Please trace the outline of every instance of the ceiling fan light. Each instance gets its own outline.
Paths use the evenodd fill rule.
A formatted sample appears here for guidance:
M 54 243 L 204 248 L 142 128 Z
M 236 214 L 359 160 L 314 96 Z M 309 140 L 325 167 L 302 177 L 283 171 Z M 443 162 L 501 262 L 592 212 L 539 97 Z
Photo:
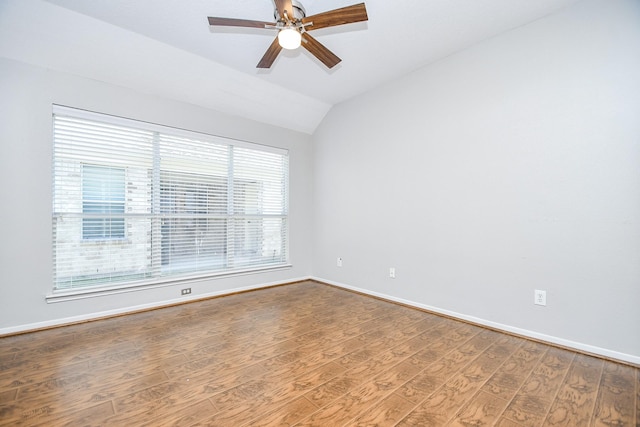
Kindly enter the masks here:
M 283 28 L 278 34 L 278 41 L 281 47 L 285 49 L 297 49 L 301 44 L 301 36 L 300 32 L 293 28 Z

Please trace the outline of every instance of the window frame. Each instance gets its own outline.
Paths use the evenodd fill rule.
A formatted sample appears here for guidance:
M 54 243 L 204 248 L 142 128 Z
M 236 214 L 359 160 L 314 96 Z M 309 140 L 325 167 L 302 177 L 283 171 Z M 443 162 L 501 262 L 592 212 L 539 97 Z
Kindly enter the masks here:
M 289 246 L 289 154 L 287 149 L 176 128 L 62 106 L 54 105 L 52 119 L 54 126 L 53 180 L 53 222 L 54 280 L 52 292 L 47 296 L 47 302 L 55 302 L 98 295 L 126 292 L 143 288 L 152 288 L 172 285 L 178 282 L 185 282 L 209 279 L 234 275 L 254 274 L 274 270 L 291 268 Z M 56 147 L 55 132 L 56 116 L 106 123 L 111 125 L 129 127 L 179 138 L 193 138 L 207 144 L 214 144 L 230 147 L 231 150 L 242 149 L 254 150 L 259 153 L 270 153 L 282 158 L 282 171 L 283 175 L 282 190 L 282 212 L 275 214 L 249 215 L 239 215 L 233 211 L 233 205 L 223 216 L 230 220 L 264 218 L 280 219 L 281 223 L 279 238 L 281 242 L 281 252 L 274 262 L 268 262 L 260 259 L 253 263 L 228 268 L 205 271 L 194 271 L 179 275 L 154 275 L 140 279 L 107 282 L 89 286 L 59 286 L 56 267 L 56 221 L 60 220 L 61 213 L 56 211 L 56 165 Z M 128 240 L 127 230 L 135 225 L 129 224 L 128 218 L 136 219 L 136 215 L 130 214 L 131 209 L 126 201 L 130 198 L 128 189 L 127 166 L 115 165 L 84 159 L 81 165 L 119 169 L 123 169 L 125 174 L 124 233 L 123 237 L 85 238 L 82 223 L 80 233 L 82 242 L 89 245 L 102 243 L 117 246 L 119 242 Z M 152 191 L 157 202 L 151 202 L 150 206 L 156 219 L 160 219 L 164 214 L 158 209 L 159 205 L 160 177 L 163 172 L 163 167 L 154 164 L 154 184 L 158 188 Z M 233 175 L 226 177 L 229 187 L 233 187 Z M 83 202 L 85 198 L 83 193 L 81 197 Z

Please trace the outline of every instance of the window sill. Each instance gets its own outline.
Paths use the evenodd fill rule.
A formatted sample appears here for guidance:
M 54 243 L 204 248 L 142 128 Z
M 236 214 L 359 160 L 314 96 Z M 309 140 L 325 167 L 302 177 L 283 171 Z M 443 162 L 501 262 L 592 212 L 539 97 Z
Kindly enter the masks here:
M 167 278 L 150 282 L 144 282 L 132 284 L 116 286 L 73 289 L 69 290 L 57 290 L 45 296 L 46 303 L 55 303 L 85 299 L 147 290 L 161 288 L 183 284 L 198 282 L 214 279 L 258 274 L 289 269 L 293 266 L 290 264 L 280 264 L 280 265 L 258 269 L 244 270 L 238 270 L 198 276 L 175 278 Z

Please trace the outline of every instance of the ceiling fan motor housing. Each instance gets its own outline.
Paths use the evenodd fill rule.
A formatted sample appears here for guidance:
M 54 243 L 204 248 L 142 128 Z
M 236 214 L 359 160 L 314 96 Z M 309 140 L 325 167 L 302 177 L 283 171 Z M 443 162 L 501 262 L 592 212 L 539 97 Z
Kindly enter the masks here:
M 288 17 L 290 18 L 294 21 L 296 20 L 300 20 L 306 17 L 306 11 L 300 2 L 296 1 L 297 0 L 292 0 L 291 2 L 292 4 L 294 17 Z M 277 7 L 274 11 L 274 17 L 278 22 L 281 18 L 281 17 L 277 9 Z

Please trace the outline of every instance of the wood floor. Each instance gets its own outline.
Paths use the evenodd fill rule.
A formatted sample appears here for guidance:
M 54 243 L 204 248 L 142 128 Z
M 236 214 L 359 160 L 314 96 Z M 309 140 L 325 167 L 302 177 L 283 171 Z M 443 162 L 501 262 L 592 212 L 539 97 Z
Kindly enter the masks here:
M 305 282 L 89 323 L 0 339 L 0 426 L 86 426 L 434 426 L 640 426 L 640 375 L 638 369 L 537 343 L 312 282 Z

